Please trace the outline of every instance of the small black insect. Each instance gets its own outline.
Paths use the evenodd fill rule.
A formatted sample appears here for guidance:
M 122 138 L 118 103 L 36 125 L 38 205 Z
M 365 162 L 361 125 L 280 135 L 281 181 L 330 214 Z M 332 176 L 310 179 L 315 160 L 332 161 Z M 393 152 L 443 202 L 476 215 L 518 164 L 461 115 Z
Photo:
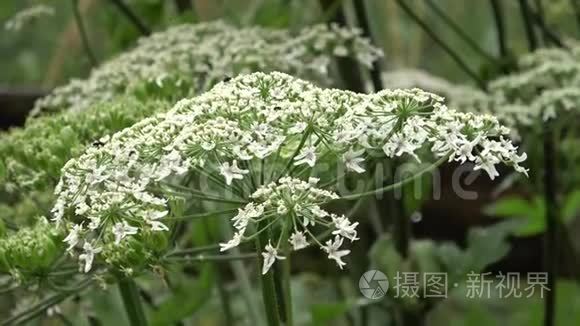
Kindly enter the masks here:
M 105 144 L 99 140 L 97 140 L 93 142 L 92 145 L 92 146 L 97 147 L 101 147 Z
M 221 81 L 225 82 L 229 82 L 232 78 L 233 77 L 228 77 L 230 76 L 226 77 Z

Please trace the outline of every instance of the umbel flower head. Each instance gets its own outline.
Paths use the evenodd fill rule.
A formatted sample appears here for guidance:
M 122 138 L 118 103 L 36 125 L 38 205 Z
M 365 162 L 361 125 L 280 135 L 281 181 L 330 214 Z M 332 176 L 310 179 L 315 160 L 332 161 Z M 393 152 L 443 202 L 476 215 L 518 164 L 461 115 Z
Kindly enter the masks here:
M 42 276 L 49 272 L 56 261 L 63 254 L 62 242 L 63 236 L 61 231 L 43 217 L 38 219 L 37 224 L 28 228 L 24 228 L 16 232 L 0 236 L 0 272 L 9 272 L 17 282 L 25 282 L 29 279 L 38 276 Z
M 217 85 L 212 90 L 194 98 L 181 100 L 170 111 L 146 119 L 114 135 L 99 147 L 90 147 L 83 155 L 66 163 L 56 190 L 57 200 L 52 212 L 54 222 L 65 224 L 70 233 L 67 242 L 71 250 L 96 261 L 101 248 L 118 246 L 143 234 L 166 233 L 172 227 L 168 216 L 179 215 L 169 209 L 168 201 L 181 196 L 200 201 L 213 201 L 241 207 L 232 220 L 237 231 L 233 239 L 223 245 L 223 249 L 231 248 L 267 229 L 273 234 L 264 256 L 266 272 L 270 264 L 284 256 L 277 252 L 282 242 L 296 250 L 310 244 L 316 244 L 341 266 L 347 250 L 341 249 L 345 239 L 357 240 L 356 227 L 347 217 L 330 213 L 323 207 L 326 202 L 342 198 L 333 188 L 340 173 L 360 174 L 373 169 L 377 160 L 404 156 L 417 160 L 425 153 L 464 162 L 474 162 L 477 169 L 483 169 L 493 178 L 498 175 L 496 165 L 504 163 L 526 173 L 519 163 L 525 159 L 505 136 L 510 131 L 491 116 L 457 112 L 446 107 L 439 96 L 419 90 L 386 90 L 368 95 L 333 89 L 323 89 L 283 73 L 272 72 L 243 75 Z M 327 230 L 335 237 L 324 244 L 315 242 L 320 229 Z M 322 169 L 322 162 L 338 169 L 334 170 Z
M 359 30 L 342 28 L 335 26 L 318 25 L 306 28 L 294 35 L 287 31 L 257 27 L 241 28 L 217 21 L 206 23 L 178 25 L 141 39 L 135 48 L 126 52 L 96 68 L 87 80 L 76 80 L 54 90 L 50 95 L 37 101 L 31 114 L 35 116 L 45 112 L 64 110 L 84 110 L 97 103 L 101 103 L 123 94 L 136 94 L 150 97 L 155 95 L 174 100 L 204 92 L 226 76 L 233 76 L 254 71 L 283 71 L 325 84 L 330 84 L 329 70 L 333 57 L 350 57 L 368 67 L 383 53 L 371 45 L 368 39 L 362 37 Z
M 539 123 L 562 115 L 563 119 L 570 115 L 571 121 L 575 119 L 576 109 L 580 104 L 580 47 L 576 46 L 570 50 L 564 49 L 541 49 L 522 57 L 518 63 L 518 70 L 506 76 L 501 77 L 493 81 L 490 85 L 489 95 L 480 91 L 463 88 L 450 96 L 452 103 L 462 110 L 483 113 L 489 113 L 498 117 L 502 123 L 512 128 L 514 139 L 519 137 L 518 130 L 523 130 Z
M 53 16 L 55 12 L 54 8 L 43 4 L 37 4 L 24 9 L 15 14 L 15 15 L 5 22 L 4 29 L 8 31 L 19 31 L 25 26 L 38 19 L 45 16 Z
M 360 37 L 360 31 L 320 25 L 307 28 L 295 35 L 287 31 L 256 27 L 248 28 L 238 28 L 219 22 L 175 26 L 142 39 L 135 48 L 107 62 L 93 70 L 89 78 L 82 80 L 73 80 L 68 84 L 57 88 L 50 94 L 36 103 L 33 115 L 58 111 L 62 112 L 28 120 L 25 127 L 0 134 L 0 171 L 6 169 L 6 178 L 0 184 L 4 191 L 25 193 L 37 203 L 41 197 L 50 197 L 65 162 L 83 152 L 86 146 L 100 146 L 100 139 L 129 126 L 156 113 L 165 111 L 171 107 L 165 100 L 173 102 L 190 94 L 205 91 L 226 76 L 243 72 L 281 70 L 324 84 L 332 82 L 330 66 L 334 57 L 349 56 L 368 66 L 382 54 L 379 50 L 371 46 L 367 39 Z M 18 214 L 24 220 L 33 218 L 40 213 L 45 215 L 44 204 L 28 215 Z

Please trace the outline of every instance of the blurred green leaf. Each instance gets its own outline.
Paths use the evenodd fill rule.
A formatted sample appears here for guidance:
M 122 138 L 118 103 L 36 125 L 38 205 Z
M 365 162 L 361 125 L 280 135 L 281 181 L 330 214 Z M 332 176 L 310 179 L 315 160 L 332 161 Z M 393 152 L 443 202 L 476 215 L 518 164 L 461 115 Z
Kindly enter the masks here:
M 192 315 L 208 302 L 208 298 L 211 297 L 214 280 L 214 270 L 212 265 L 205 264 L 201 271 L 200 277 L 195 281 L 189 282 L 175 286 L 174 293 L 169 299 L 165 300 L 151 316 L 151 325 L 158 325 L 162 326 L 172 324 Z
M 322 303 L 311 305 L 312 325 L 326 325 L 345 314 L 350 309 L 350 305 L 346 302 L 340 302 L 336 303 Z
M 577 216 L 577 214 L 580 210 L 580 190 L 576 190 L 568 194 L 564 200 L 562 208 L 562 220 L 565 224 L 571 221 Z
M 469 259 L 469 269 L 475 271 L 482 271 L 486 267 L 500 260 L 509 252 L 510 248 L 507 238 L 519 225 L 507 220 L 489 227 L 471 229 L 468 234 L 467 241 L 466 258 Z
M 539 197 L 535 197 L 532 202 L 521 198 L 508 198 L 499 200 L 486 208 L 485 210 L 487 214 L 497 217 L 506 218 L 517 218 L 522 220 L 514 234 L 522 237 L 536 235 L 544 232 L 546 225 L 544 216 L 545 212 L 545 207 L 543 199 Z
M 2 160 L 0 160 L 0 181 L 3 181 L 6 176 L 6 168 Z

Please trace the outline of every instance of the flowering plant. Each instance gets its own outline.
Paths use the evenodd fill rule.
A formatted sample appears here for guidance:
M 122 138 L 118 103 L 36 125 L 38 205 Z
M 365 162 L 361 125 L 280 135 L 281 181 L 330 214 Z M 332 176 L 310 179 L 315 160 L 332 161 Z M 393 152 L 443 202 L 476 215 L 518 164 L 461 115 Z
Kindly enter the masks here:
M 457 112 L 446 107 L 439 96 L 419 90 L 387 90 L 367 95 L 332 89 L 324 89 L 282 73 L 255 73 L 217 84 L 212 90 L 197 97 L 180 101 L 169 111 L 146 119 L 102 141 L 102 146 L 88 148 L 84 154 L 64 165 L 61 179 L 56 189 L 57 198 L 53 211 L 53 222 L 65 225 L 69 233 L 66 239 L 70 252 L 77 252 L 87 271 L 91 269 L 93 258 L 102 252 L 106 256 L 112 242 L 118 245 L 137 237 L 170 230 L 171 220 L 180 217 L 169 208 L 177 196 L 244 207 L 231 219 L 238 232 L 221 249 L 229 249 L 268 230 L 270 234 L 277 233 L 264 248 L 264 273 L 276 259 L 282 259 L 277 250 L 289 243 L 297 250 L 312 240 L 342 267 L 341 257 L 348 252 L 340 249 L 344 239 L 357 240 L 355 225 L 344 216 L 334 215 L 320 207 L 330 201 L 356 198 L 385 191 L 381 188 L 361 194 L 339 194 L 335 192 L 336 180 L 345 177 L 345 173 L 362 173 L 371 168 L 374 160 L 405 155 L 419 160 L 420 150 L 426 150 L 436 157 L 463 162 L 472 161 L 492 178 L 498 175 L 495 165 L 502 163 L 513 166 L 517 171 L 526 172 L 519 164 L 526 156 L 517 154 L 517 149 L 505 136 L 510 132 L 491 116 Z M 313 227 L 327 229 L 336 237 L 324 245 L 317 241 Z M 323 160 L 345 169 L 342 174 L 316 169 Z M 207 183 L 204 188 L 194 186 L 192 179 L 203 175 Z
M 381 55 L 380 51 L 369 44 L 368 40 L 361 37 L 358 30 L 319 25 L 304 29 L 296 36 L 287 31 L 255 27 L 239 29 L 217 20 L 217 22 L 179 25 L 141 39 L 136 47 L 94 69 L 88 79 L 72 81 L 68 84 L 57 88 L 47 96 L 37 101 L 32 116 L 43 116 L 28 120 L 26 127 L 0 135 L 0 178 L 3 190 L 14 195 L 18 214 L 12 209 L 0 211 L 0 216 L 18 216 L 18 223 L 29 224 L 38 214 L 43 215 L 49 211 L 52 190 L 60 176 L 60 171 L 66 160 L 81 154 L 87 145 L 98 146 L 100 138 L 130 126 L 144 118 L 167 110 L 170 106 L 167 102 L 206 90 L 226 76 L 244 72 L 277 69 L 325 84 L 331 83 L 331 58 L 349 56 L 368 66 Z
M 329 71 L 333 57 L 351 57 L 368 68 L 383 53 L 370 44 L 368 39 L 361 37 L 360 30 L 341 28 L 337 26 L 318 25 L 305 28 L 295 35 L 287 31 L 257 27 L 240 28 L 218 21 L 206 23 L 178 25 L 141 39 L 136 47 L 105 63 L 93 71 L 87 80 L 75 80 L 54 90 L 51 94 L 37 102 L 31 114 L 35 116 L 45 113 L 63 110 L 82 111 L 96 104 L 108 101 L 122 94 L 137 94 L 141 96 L 167 98 L 175 100 L 203 92 L 226 76 L 234 76 L 240 73 L 277 70 L 283 71 L 325 84 L 330 84 Z

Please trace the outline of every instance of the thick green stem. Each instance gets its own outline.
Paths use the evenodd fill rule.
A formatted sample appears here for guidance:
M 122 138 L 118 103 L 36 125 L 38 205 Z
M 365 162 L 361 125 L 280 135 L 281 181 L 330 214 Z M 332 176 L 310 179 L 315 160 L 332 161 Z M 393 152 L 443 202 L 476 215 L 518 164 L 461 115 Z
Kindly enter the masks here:
M 280 325 L 280 321 L 279 312 L 274 280 L 274 274 L 272 270 L 267 273 L 261 275 L 262 295 L 263 302 L 269 326 L 276 326 Z M 256 247 L 258 252 L 264 252 L 269 238 L 268 232 L 262 232 L 256 240 Z M 261 255 L 260 256 L 258 270 L 262 270 L 263 259 Z
M 286 258 L 283 262 L 283 273 L 282 273 L 284 289 L 284 298 L 285 308 L 286 326 L 293 326 L 293 310 L 292 306 L 291 285 L 291 270 L 290 247 L 286 244 L 284 254 Z
M 544 194 L 546 205 L 546 210 L 545 215 L 547 228 L 544 237 L 545 244 L 544 255 L 544 268 L 548 275 L 548 282 L 547 286 L 549 290 L 546 294 L 545 303 L 545 308 L 544 325 L 551 326 L 555 324 L 556 306 L 556 282 L 558 271 L 559 244 L 558 243 L 559 205 L 557 199 L 557 154 L 556 143 L 552 129 L 552 125 L 549 121 L 544 123 L 543 147 L 544 151 L 544 166 L 545 170 L 544 181 Z
M 229 262 L 235 278 L 240 287 L 242 297 L 252 323 L 255 325 L 264 325 L 263 318 L 259 311 L 256 298 L 253 292 L 249 274 L 243 261 L 235 260 Z M 233 235 L 233 232 L 229 223 L 223 223 L 221 220 L 220 227 L 222 231 L 222 235 L 230 239 Z M 232 249 L 232 254 L 237 255 L 241 254 L 240 249 L 236 247 Z M 256 259 L 259 254 L 260 253 L 256 253 Z
M 131 279 L 127 278 L 120 278 L 118 284 L 120 292 L 129 320 L 131 326 L 142 326 L 147 325 L 147 322 L 139 293 L 135 281 Z

